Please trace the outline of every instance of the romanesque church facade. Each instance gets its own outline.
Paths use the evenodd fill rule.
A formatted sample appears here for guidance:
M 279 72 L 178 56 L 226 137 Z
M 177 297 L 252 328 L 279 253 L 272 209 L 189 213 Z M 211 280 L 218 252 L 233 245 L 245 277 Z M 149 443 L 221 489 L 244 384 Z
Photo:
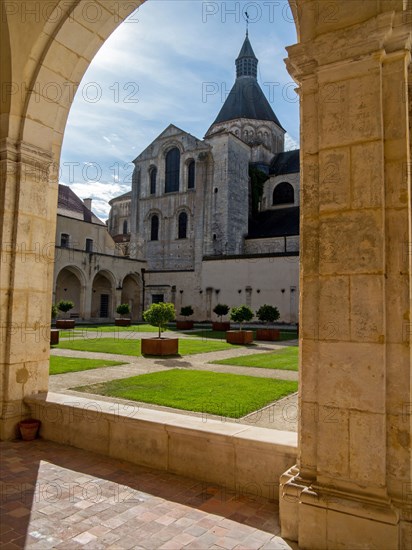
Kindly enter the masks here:
M 283 322 L 296 322 L 298 313 L 299 246 L 299 150 L 284 152 L 284 129 L 262 91 L 257 80 L 257 60 L 247 34 L 236 62 L 236 77 L 234 85 L 216 118 L 202 140 L 171 124 L 133 161 L 135 166 L 131 191 L 112 200 L 108 228 L 115 241 L 122 244 L 125 255 L 145 263 L 142 275 L 142 307 L 161 300 L 174 302 L 177 310 L 183 305 L 193 305 L 195 320 L 213 319 L 213 307 L 220 302 L 231 306 L 247 304 L 255 310 L 265 303 L 278 306 Z

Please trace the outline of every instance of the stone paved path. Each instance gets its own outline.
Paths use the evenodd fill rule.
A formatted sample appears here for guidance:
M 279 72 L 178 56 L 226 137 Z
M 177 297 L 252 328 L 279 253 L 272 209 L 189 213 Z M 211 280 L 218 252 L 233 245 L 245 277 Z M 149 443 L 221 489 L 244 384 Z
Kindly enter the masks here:
M 297 339 L 274 344 L 268 342 L 258 343 L 252 348 L 239 347 L 227 350 L 185 356 L 180 358 L 155 358 L 141 357 L 63 349 L 51 349 L 51 355 L 83 358 L 116 360 L 128 362 L 122 365 L 51 376 L 49 380 L 49 391 L 73 394 L 71 388 L 106 381 L 175 368 L 186 368 L 260 377 L 266 378 L 288 380 L 298 380 L 298 373 L 293 371 L 211 364 L 208 362 L 222 359 L 249 355 L 282 349 L 286 346 L 297 345 Z M 290 396 L 241 419 L 220 419 L 229 422 L 238 422 L 256 426 L 289 431 L 297 431 L 297 393 Z M 141 408 L 152 408 L 196 416 L 201 414 L 142 403 L 138 403 Z M 121 402 L 121 400 L 97 396 L 98 399 L 109 401 Z M 95 395 L 81 393 L 84 397 L 89 396 L 96 399 Z M 113 333 L 104 333 L 104 337 L 113 337 Z
M 95 550 L 179 550 L 184 548 L 190 550 L 259 550 L 297 550 L 297 546 L 279 537 L 278 504 L 257 497 L 177 476 L 46 441 L 37 440 L 32 442 L 5 442 L 0 444 L 2 458 L 0 504 L 1 519 L 0 544 L 2 550 L 32 549 L 44 550 L 55 548 L 66 550 L 86 549 Z

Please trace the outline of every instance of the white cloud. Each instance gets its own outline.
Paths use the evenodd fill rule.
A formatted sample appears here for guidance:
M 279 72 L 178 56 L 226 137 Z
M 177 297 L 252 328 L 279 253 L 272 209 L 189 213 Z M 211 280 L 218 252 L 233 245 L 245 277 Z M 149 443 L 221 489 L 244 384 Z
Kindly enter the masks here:
M 291 136 L 287 133 L 285 135 L 285 151 L 289 151 L 297 149 L 299 149 L 299 142 L 297 141 Z

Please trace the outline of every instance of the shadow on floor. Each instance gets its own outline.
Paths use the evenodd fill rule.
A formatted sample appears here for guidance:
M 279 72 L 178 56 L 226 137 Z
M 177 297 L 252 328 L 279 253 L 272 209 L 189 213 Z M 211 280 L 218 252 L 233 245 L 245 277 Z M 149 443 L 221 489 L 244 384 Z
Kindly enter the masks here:
M 227 548 L 243 547 L 264 548 L 271 542 L 270 548 L 293 548 L 274 535 L 279 533 L 277 504 L 256 496 L 170 474 L 51 442 L 37 440 L 33 442 L 14 441 L 1 443 L 2 468 L 0 502 L 1 518 L 0 545 L 2 549 L 29 548 L 105 548 L 116 542 L 116 547 L 157 549 L 170 542 L 169 548 L 210 548 L 215 545 Z M 274 545 L 274 539 L 281 541 L 281 546 Z

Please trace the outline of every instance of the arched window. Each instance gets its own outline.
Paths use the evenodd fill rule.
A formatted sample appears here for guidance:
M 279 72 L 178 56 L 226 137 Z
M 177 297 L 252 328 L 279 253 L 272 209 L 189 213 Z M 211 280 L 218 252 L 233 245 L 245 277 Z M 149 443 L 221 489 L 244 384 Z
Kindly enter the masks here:
M 159 240 L 159 218 L 155 213 L 151 218 L 151 241 L 155 241 Z
M 185 239 L 187 236 L 187 229 L 188 217 L 186 212 L 182 212 L 179 214 L 178 221 L 178 239 Z
M 123 223 L 123 234 L 127 234 L 128 232 L 128 224 L 127 220 L 124 220 Z
M 156 184 L 157 174 L 157 170 L 154 166 L 150 171 L 150 194 L 152 195 L 156 194 Z
M 294 204 L 294 189 L 292 185 L 286 182 L 283 182 L 278 184 L 275 188 L 273 192 L 273 205 L 288 204 Z
M 165 162 L 166 160 L 165 186 L 165 193 L 179 191 L 180 167 L 180 153 L 179 149 L 175 147 L 167 152 Z
M 188 165 L 188 189 L 194 189 L 195 187 L 195 162 L 193 159 Z

